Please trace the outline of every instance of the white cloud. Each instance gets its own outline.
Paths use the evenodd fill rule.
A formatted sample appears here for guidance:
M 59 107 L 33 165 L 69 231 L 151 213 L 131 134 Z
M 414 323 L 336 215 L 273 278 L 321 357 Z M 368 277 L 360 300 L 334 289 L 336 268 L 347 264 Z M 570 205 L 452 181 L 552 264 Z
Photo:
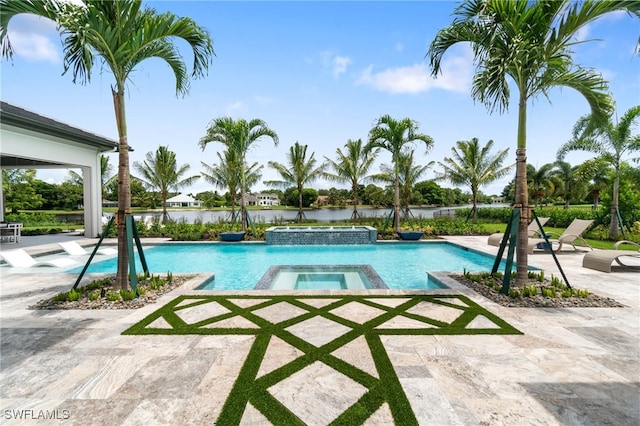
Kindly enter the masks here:
M 362 71 L 355 84 L 362 85 L 368 85 L 379 91 L 395 94 L 418 94 L 436 88 L 454 92 L 468 92 L 474 71 L 472 51 L 468 48 L 459 48 L 441 63 L 441 72 L 436 80 L 430 75 L 431 71 L 426 64 L 417 64 L 401 67 L 391 68 L 378 72 L 373 73 L 373 64 Z
M 16 55 L 24 58 L 30 61 L 46 61 L 54 63 L 58 63 L 61 61 L 60 56 L 61 49 L 52 39 L 59 37 L 57 32 L 55 23 L 50 20 L 27 14 L 28 15 L 18 15 L 12 19 L 8 31 L 8 36 Z
M 394 94 L 405 93 L 416 94 L 428 90 L 430 85 L 428 71 L 426 66 L 422 64 L 418 64 L 406 67 L 391 68 L 374 74 L 372 64 L 362 72 L 359 79 L 357 80 L 357 84 L 363 84 L 371 86 L 380 91 Z
M 60 62 L 60 58 L 58 50 L 51 40 L 44 36 L 36 34 L 28 34 L 14 33 L 10 31 L 9 36 L 13 48 L 16 55 L 24 58 L 30 61 L 46 61 L 54 63 Z
M 347 66 L 351 63 L 351 59 L 349 57 L 343 56 L 335 56 L 333 59 L 333 76 L 337 78 L 342 73 L 346 72 Z
M 394 49 L 398 52 L 402 52 L 404 50 L 404 46 L 405 47 L 403 43 L 402 43 L 399 42 L 394 45 Z
M 353 61 L 349 56 L 341 56 L 335 53 L 335 51 L 331 49 L 327 49 L 318 53 L 323 67 L 326 68 L 330 68 L 335 79 L 341 74 L 345 73 L 349 64 Z M 315 63 L 311 60 L 308 59 L 308 58 L 304 60 L 309 64 Z

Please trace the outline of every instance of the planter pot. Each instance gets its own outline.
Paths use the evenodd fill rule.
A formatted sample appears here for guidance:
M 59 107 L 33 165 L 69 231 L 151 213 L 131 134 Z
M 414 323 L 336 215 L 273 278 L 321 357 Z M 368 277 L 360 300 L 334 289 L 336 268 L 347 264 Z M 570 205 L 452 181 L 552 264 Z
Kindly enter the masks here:
M 420 231 L 398 231 L 398 235 L 400 239 L 405 240 L 419 240 L 424 234 L 424 232 Z
M 224 232 L 220 233 L 220 237 L 222 241 L 232 242 L 233 241 L 239 241 L 243 239 L 245 234 L 245 232 L 239 231 L 237 232 Z

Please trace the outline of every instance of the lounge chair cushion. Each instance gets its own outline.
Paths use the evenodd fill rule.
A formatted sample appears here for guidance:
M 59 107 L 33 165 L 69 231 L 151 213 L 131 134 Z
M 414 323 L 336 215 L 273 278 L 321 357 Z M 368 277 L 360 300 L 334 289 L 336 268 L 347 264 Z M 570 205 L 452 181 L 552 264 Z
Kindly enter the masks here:
M 622 266 L 627 266 L 620 262 L 619 257 L 629 257 L 640 258 L 640 252 L 627 250 L 595 250 L 585 254 L 582 266 L 588 268 L 606 272 L 612 272 L 612 262 L 616 261 Z M 636 267 L 628 266 L 630 268 L 634 268 Z
M 60 242 L 58 243 L 63 250 L 70 255 L 74 256 L 85 255 L 92 253 L 87 250 L 75 241 L 69 241 L 67 242 Z M 117 249 L 107 247 L 98 249 L 97 253 L 104 255 L 112 255 L 117 254 Z
M 612 250 L 595 250 L 589 253 L 587 253 L 583 259 L 583 267 L 599 270 L 605 272 L 612 272 L 612 262 L 614 261 L 622 267 L 635 270 L 640 270 L 640 265 L 626 265 L 619 259 L 622 257 L 640 258 L 640 244 L 631 241 L 624 240 L 616 242 Z M 639 250 L 623 250 L 617 249 L 622 245 L 628 245 L 636 247 Z
M 13 267 L 22 268 L 27 268 L 35 266 L 51 266 L 63 268 L 78 264 L 75 260 L 67 258 L 59 258 L 47 260 L 36 260 L 22 249 L 0 252 L 0 257 Z
M 505 233 L 499 232 L 490 235 L 487 241 L 488 245 L 496 246 L 500 246 L 500 245 Z M 528 226 L 528 237 L 533 237 L 540 232 L 537 222 L 534 219 Z M 538 220 L 543 227 L 549 219 L 548 217 L 539 217 Z

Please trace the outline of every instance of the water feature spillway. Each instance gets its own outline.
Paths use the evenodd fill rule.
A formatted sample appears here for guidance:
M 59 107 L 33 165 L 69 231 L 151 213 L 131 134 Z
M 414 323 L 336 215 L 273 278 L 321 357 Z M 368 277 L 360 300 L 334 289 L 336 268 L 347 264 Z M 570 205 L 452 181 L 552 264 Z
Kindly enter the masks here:
M 376 242 L 377 238 L 377 232 L 376 228 L 365 226 L 289 226 L 275 226 L 267 229 L 265 234 L 266 238 L 266 243 L 272 245 L 315 245 L 320 244 L 324 245 L 347 244 L 371 244 Z

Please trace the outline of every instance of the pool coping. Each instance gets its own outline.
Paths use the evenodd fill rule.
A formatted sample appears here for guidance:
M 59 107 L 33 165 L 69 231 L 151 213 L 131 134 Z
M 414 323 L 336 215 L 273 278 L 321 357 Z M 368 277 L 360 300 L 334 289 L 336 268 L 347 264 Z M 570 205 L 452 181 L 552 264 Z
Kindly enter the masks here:
M 270 290 L 279 272 L 286 269 L 321 269 L 328 272 L 346 269 L 360 270 L 370 282 L 373 287 L 369 289 L 389 289 L 386 284 L 371 265 L 363 264 L 328 265 L 294 265 L 285 264 L 281 265 L 271 265 L 253 288 L 255 290 Z

